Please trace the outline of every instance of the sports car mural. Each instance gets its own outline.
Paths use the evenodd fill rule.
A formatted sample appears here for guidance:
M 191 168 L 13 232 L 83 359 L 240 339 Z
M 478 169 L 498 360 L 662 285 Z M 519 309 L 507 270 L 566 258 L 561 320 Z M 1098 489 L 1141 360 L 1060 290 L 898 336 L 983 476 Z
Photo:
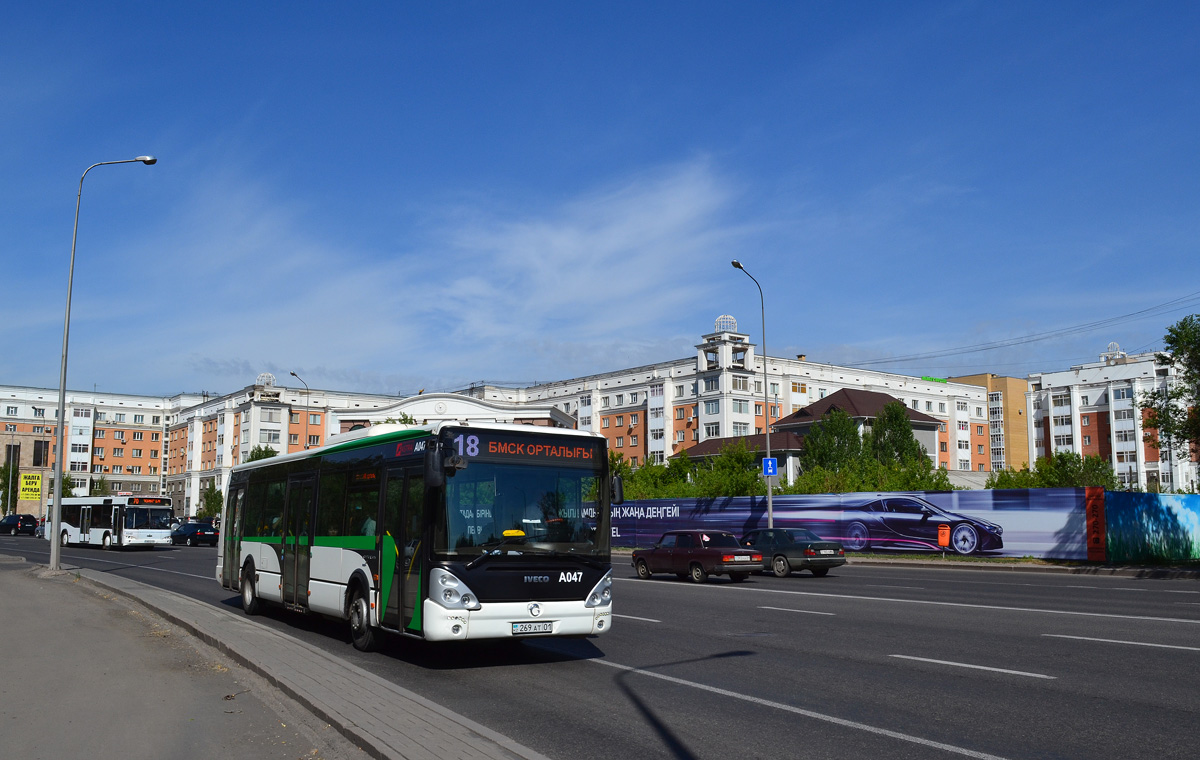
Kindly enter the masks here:
M 879 547 L 927 550 L 940 550 L 938 543 L 938 527 L 943 524 L 950 527 L 950 549 L 962 555 L 1003 549 L 1002 527 L 994 523 L 944 510 L 918 497 L 907 495 L 885 495 L 865 501 L 859 505 L 846 505 L 831 508 L 797 509 L 790 514 L 786 524 L 805 527 L 825 539 L 841 541 L 847 551 L 863 551 Z

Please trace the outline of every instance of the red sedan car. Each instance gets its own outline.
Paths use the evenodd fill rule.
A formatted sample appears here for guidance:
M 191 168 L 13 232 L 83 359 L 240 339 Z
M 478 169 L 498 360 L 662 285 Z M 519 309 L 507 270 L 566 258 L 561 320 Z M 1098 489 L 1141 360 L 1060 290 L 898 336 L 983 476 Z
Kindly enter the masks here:
M 648 579 L 655 573 L 675 573 L 680 579 L 688 578 L 697 583 L 704 583 L 710 575 L 728 574 L 732 581 L 742 581 L 762 566 L 763 558 L 761 553 L 743 547 L 731 532 L 705 530 L 682 530 L 666 532 L 652 548 L 634 550 L 632 563 L 641 579 Z

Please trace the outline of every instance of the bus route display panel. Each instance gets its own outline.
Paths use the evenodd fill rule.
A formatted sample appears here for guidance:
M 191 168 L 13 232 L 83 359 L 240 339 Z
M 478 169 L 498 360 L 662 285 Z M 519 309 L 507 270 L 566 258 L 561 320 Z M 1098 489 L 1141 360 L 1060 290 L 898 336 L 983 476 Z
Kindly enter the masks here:
M 445 433 L 444 444 L 449 451 L 461 455 L 469 461 L 478 459 L 494 462 L 505 462 L 517 464 L 550 464 L 589 467 L 599 466 L 604 456 L 603 442 L 597 439 L 562 436 L 529 436 L 489 430 L 456 430 Z

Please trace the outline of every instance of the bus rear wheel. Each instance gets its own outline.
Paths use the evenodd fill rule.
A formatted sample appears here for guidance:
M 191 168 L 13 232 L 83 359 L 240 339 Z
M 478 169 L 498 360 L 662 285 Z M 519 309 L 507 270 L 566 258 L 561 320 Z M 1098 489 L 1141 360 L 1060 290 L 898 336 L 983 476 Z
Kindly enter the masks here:
M 252 567 L 248 565 L 242 572 L 241 583 L 241 597 L 243 610 L 248 615 L 257 615 L 261 610 L 261 601 L 256 592 L 254 581 L 254 575 Z
M 377 637 L 369 622 L 369 604 L 360 586 L 355 585 L 351 593 L 351 599 L 348 608 L 352 642 L 355 648 L 361 651 L 373 651 L 377 645 Z
M 69 539 L 67 531 L 62 531 L 60 538 L 60 545 L 66 548 L 69 544 Z
M 112 550 L 112 543 L 111 534 L 105 533 L 102 538 L 102 548 L 105 550 Z

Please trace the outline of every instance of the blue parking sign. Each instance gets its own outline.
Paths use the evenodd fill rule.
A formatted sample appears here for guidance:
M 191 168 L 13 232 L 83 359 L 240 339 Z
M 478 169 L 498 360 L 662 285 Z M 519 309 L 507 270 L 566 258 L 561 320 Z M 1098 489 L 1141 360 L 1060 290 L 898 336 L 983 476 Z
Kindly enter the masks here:
M 765 457 L 762 461 L 762 471 L 764 476 L 767 477 L 777 476 L 777 459 L 773 457 Z

